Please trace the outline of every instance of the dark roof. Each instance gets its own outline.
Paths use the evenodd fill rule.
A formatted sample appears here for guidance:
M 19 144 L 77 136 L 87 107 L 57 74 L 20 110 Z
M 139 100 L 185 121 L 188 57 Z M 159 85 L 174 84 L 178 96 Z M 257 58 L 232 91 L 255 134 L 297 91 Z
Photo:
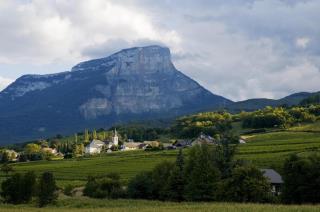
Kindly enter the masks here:
M 270 183 L 275 184 L 282 184 L 283 182 L 281 175 L 274 170 L 272 169 L 261 169 L 261 172 L 262 170 L 264 176 L 269 179 Z

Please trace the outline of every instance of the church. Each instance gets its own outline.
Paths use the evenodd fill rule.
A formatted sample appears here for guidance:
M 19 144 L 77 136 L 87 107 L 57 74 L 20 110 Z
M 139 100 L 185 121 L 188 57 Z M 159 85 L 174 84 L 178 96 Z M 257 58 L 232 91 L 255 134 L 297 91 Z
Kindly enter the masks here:
M 90 144 L 85 147 L 85 153 L 88 154 L 100 154 L 103 148 L 106 147 L 108 149 L 109 149 L 113 146 L 118 146 L 119 142 L 119 138 L 116 129 L 113 131 L 113 135 L 110 142 L 107 144 L 99 140 L 95 139 L 93 139 L 90 143 Z

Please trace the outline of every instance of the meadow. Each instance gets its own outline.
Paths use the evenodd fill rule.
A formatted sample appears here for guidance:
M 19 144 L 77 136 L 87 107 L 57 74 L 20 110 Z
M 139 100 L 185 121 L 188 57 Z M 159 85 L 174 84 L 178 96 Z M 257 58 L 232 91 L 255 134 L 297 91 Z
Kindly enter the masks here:
M 60 187 L 70 184 L 80 186 L 85 184 L 87 176 L 115 172 L 119 173 L 123 181 L 126 182 L 137 173 L 141 171 L 150 170 L 157 164 L 165 160 L 174 161 L 178 150 L 171 150 L 152 152 L 139 151 L 116 152 L 88 158 L 46 161 L 39 161 L 19 163 L 13 165 L 14 170 L 18 172 L 34 171 L 38 174 L 46 171 L 50 171 L 54 173 Z M 316 132 L 298 132 L 291 129 L 285 131 L 264 133 L 245 136 L 247 143 L 239 145 L 238 151 L 235 158 L 249 161 L 261 168 L 273 168 L 277 170 L 281 173 L 281 168 L 284 160 L 292 153 L 304 154 L 311 154 L 320 150 L 320 133 Z M 5 177 L 5 173 L 1 173 L 1 179 Z M 317 122 L 316 126 L 319 126 Z M 184 151 L 187 152 L 186 148 Z
M 110 200 L 104 199 L 100 200 L 83 197 L 66 198 L 60 198 L 55 205 L 48 206 L 45 208 L 36 208 L 34 204 L 22 205 L 0 205 L 0 211 L 13 212 L 17 212 L 24 211 L 28 212 L 39 211 L 54 211 L 71 212 L 75 211 L 88 212 L 111 211 L 115 212 L 130 211 L 137 211 L 141 212 L 146 211 L 215 211 L 219 212 L 248 211 L 253 211 L 257 212 L 261 211 L 294 212 L 313 211 L 315 212 L 320 210 L 320 205 L 281 205 L 259 204 L 249 204 L 229 203 L 225 203 L 189 202 L 177 203 L 169 202 L 138 200 Z

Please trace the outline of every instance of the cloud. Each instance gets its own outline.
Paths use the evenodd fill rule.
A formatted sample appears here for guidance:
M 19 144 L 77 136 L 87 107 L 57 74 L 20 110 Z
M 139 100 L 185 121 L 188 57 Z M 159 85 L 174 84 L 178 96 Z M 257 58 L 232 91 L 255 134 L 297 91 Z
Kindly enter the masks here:
M 124 48 L 154 44 L 164 45 L 170 47 L 174 62 L 178 69 L 200 82 L 204 86 L 213 92 L 235 100 L 258 97 L 279 98 L 296 91 L 315 91 L 320 89 L 316 82 L 319 78 L 320 56 L 320 28 L 318 22 L 320 18 L 320 2 L 316 0 L 208 0 L 185 0 L 167 1 L 139 0 L 90 0 L 49 1 L 37 0 L 2 0 L 0 4 L 0 75 L 10 79 L 26 73 L 49 73 L 57 71 L 64 71 L 79 62 L 93 58 L 104 57 Z
M 11 79 L 5 78 L 0 76 L 0 91 L 1 91 L 7 87 L 7 86 L 13 82 L 13 80 Z
M 310 42 L 310 39 L 306 37 L 299 37 L 301 38 L 297 38 L 296 41 L 296 46 L 304 49 L 307 47 Z

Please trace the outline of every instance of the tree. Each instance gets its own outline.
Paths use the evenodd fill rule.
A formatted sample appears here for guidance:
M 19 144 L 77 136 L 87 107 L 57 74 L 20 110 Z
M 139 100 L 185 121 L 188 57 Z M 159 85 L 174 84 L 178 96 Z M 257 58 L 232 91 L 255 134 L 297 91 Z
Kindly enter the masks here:
M 92 138 L 95 139 L 97 139 L 97 133 L 95 129 L 94 129 L 92 134 Z
M 57 199 L 58 196 L 56 192 L 57 190 L 57 188 L 54 176 L 53 175 L 51 172 L 44 172 L 41 176 L 40 181 L 39 179 L 38 194 L 38 201 L 39 207 L 42 207 L 53 202 Z
M 41 148 L 45 148 L 50 146 L 49 145 L 48 142 L 44 140 L 40 140 L 38 143 L 38 146 L 39 144 Z
M 21 191 L 22 201 L 27 203 L 28 202 L 33 198 L 31 197 L 35 194 L 36 182 L 36 176 L 33 171 L 32 173 L 31 171 L 26 173 L 24 174 L 26 175 L 22 176 L 21 187 Z
M 219 169 L 215 168 L 212 159 L 213 157 L 208 145 L 202 143 L 201 147 L 200 145 L 193 146 L 191 150 L 186 165 L 186 169 L 185 175 L 187 180 L 185 188 L 185 193 L 184 197 L 188 200 L 193 201 L 206 201 L 213 200 L 215 196 L 215 193 L 217 189 L 217 183 L 220 178 Z
M 6 163 L 10 161 L 10 157 L 9 153 L 5 150 L 3 150 L 1 154 L 1 163 Z
M 84 136 L 84 142 L 86 145 L 89 141 L 89 133 L 87 129 L 85 129 Z
M 22 195 L 20 191 L 21 186 L 20 185 L 21 179 L 21 175 L 20 173 L 16 173 L 2 182 L 1 186 L 2 190 L 1 195 L 3 198 L 5 202 L 9 203 L 18 204 L 22 203 Z
M 271 190 L 270 185 L 266 178 L 265 178 L 260 170 L 253 166 L 244 166 L 240 167 L 236 167 L 232 172 L 232 176 L 228 178 L 223 181 L 221 185 L 219 190 L 220 190 L 218 199 L 224 201 L 247 202 L 268 202 L 271 197 Z
M 172 162 L 164 161 L 163 162 L 155 166 L 155 167 L 152 172 L 152 182 L 153 198 L 163 200 L 167 198 L 167 192 L 166 190 L 168 179 L 172 170 L 174 166 L 174 165 Z
M 110 173 L 105 176 L 89 177 L 88 176 L 88 181 L 85 187 L 84 191 L 84 195 L 87 196 L 95 198 L 116 198 L 123 197 L 124 193 L 122 187 L 119 174 L 115 173 Z
M 32 143 L 28 144 L 24 147 L 24 149 L 25 153 L 29 155 L 36 153 L 39 153 L 41 149 L 40 145 Z
M 51 141 L 50 144 L 50 148 L 59 148 L 60 144 L 59 146 L 59 141 L 56 139 L 55 139 Z
M 184 200 L 183 194 L 184 194 L 185 179 L 184 174 L 184 157 L 182 151 L 182 149 L 180 149 L 178 154 L 177 157 L 175 165 L 168 179 L 167 188 L 166 187 L 167 194 L 167 198 L 170 200 L 177 201 L 181 202 L 180 201 Z
M 152 197 L 152 173 L 150 172 L 140 172 L 133 178 L 129 181 L 128 188 L 128 194 L 130 198 L 139 199 L 151 199 Z
M 2 165 L 1 170 L 3 172 L 8 176 L 9 172 L 13 172 L 14 171 L 12 167 L 13 166 L 11 166 L 6 163 Z
M 1 195 L 3 198 L 5 202 L 10 203 L 17 204 L 26 203 L 30 201 L 34 193 L 35 189 L 35 185 L 36 179 L 35 175 L 31 172 L 28 172 L 24 175 L 19 174 L 21 173 L 17 173 L 8 178 L 4 181 L 2 182 L 1 186 L 2 190 Z
M 307 158 L 303 158 L 296 155 L 292 155 L 284 162 L 283 173 L 283 178 L 284 182 L 283 191 L 283 201 L 286 203 L 293 203 L 297 204 L 308 203 L 320 203 L 320 155 L 313 155 Z
M 215 166 L 219 169 L 222 178 L 226 178 L 230 176 L 233 168 L 234 168 L 235 164 L 234 157 L 237 149 L 237 145 L 233 144 L 233 145 L 230 143 L 234 143 L 238 142 L 238 138 L 232 135 L 223 135 L 215 149 L 213 155 Z

